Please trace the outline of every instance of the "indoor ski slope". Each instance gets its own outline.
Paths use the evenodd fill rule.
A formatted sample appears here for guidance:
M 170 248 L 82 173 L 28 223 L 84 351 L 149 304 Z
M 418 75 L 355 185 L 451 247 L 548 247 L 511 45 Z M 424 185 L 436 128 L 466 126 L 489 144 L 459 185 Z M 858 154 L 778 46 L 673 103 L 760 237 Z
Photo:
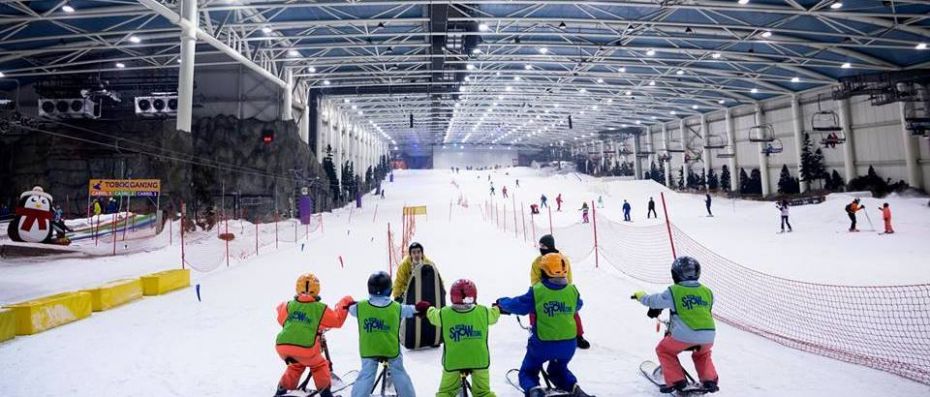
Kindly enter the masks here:
M 463 172 L 454 176 L 447 170 L 395 172 L 395 183 L 386 183 L 387 199 L 367 199 L 364 210 L 342 209 L 325 217 L 325 234 L 315 234 L 302 251 L 300 244 L 285 244 L 277 251 L 206 274 L 195 273 L 193 282 L 201 285 L 202 303 L 190 289 L 132 303 L 50 331 L 0 344 L 0 396 L 21 396 L 51 393 L 78 396 L 126 395 L 141 396 L 271 396 L 284 366 L 274 351 L 275 306 L 292 295 L 294 279 L 303 272 L 312 271 L 321 279 L 324 302 L 332 304 L 345 294 L 364 299 L 368 274 L 387 267 L 386 221 L 398 230 L 402 205 L 428 205 L 429 216 L 418 218 L 415 238 L 437 264 L 447 285 L 457 278 L 468 277 L 478 285 L 479 303 L 490 304 L 496 297 L 523 294 L 528 287 L 528 265 L 539 252 L 512 231 L 502 231 L 483 218 L 480 208 L 488 197 L 487 172 Z M 930 282 L 930 268 L 923 265 L 930 250 L 922 242 L 930 230 L 928 211 L 914 200 L 895 199 L 897 236 L 879 236 L 873 233 L 845 234 L 844 197 L 832 197 L 826 204 L 793 210 L 794 234 L 776 235 L 778 215 L 770 203 L 715 202 L 716 218 L 704 217 L 702 196 L 670 196 L 670 216 L 688 233 L 705 237 L 706 245 L 735 260 L 786 277 L 841 284 L 888 284 Z M 624 277 L 603 262 L 598 270 L 586 253 L 565 252 L 574 259 L 575 281 L 586 303 L 581 313 L 592 349 L 578 352 L 570 366 L 587 392 L 601 396 L 656 396 L 660 394 L 637 373 L 640 361 L 654 358 L 654 347 L 660 336 L 642 306 L 627 297 L 636 289 L 656 291 L 665 286 L 644 284 Z M 720 376 L 721 396 L 871 396 L 928 395 L 930 387 L 886 373 L 794 350 L 719 323 L 715 360 Z M 566 200 L 563 213 L 554 213 L 555 226 L 578 222 L 580 201 L 604 196 L 607 217 L 618 219 L 621 200 L 628 197 L 634 206 L 634 227 L 644 223 L 646 195 L 659 193 L 661 186 L 647 182 L 613 182 L 607 185 L 576 174 L 552 175 L 523 169 L 493 173 L 496 188 L 506 184 L 518 202 L 536 200 L 544 187 L 552 205 L 559 191 Z M 71 288 L 177 265 L 176 247 L 101 261 L 71 260 L 42 264 L 43 277 L 33 275 L 13 284 L 0 277 L 0 289 L 18 296 L 60 285 Z M 504 381 L 504 373 L 522 361 L 526 336 L 513 317 L 505 317 L 491 330 L 492 382 L 499 396 L 521 396 Z M 433 395 L 438 385 L 441 350 L 406 352 L 405 362 L 420 396 Z M 358 368 L 356 325 L 351 317 L 342 329 L 328 333 L 336 373 Z M 11 274 L 27 272 L 25 264 L 3 264 L 0 269 Z M 469 201 L 469 208 L 452 205 L 460 194 Z M 540 235 L 548 220 L 537 219 L 537 231 Z M 812 255 L 823 263 L 810 267 Z M 877 207 L 877 200 L 867 200 L 868 207 Z M 510 180 L 520 177 L 519 190 Z

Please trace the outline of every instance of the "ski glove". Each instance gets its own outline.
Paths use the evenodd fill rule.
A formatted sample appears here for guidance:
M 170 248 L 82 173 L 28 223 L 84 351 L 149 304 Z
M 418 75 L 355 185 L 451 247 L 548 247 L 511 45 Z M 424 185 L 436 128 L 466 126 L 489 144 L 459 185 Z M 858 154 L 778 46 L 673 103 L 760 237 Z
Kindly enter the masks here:
M 349 300 L 350 301 L 345 302 L 342 308 L 346 310 L 347 310 L 352 306 L 357 304 L 358 302 L 353 299 Z
M 418 316 L 422 316 L 426 314 L 427 310 L 433 305 L 430 302 L 426 301 L 420 301 L 415 304 L 416 311 Z
M 655 318 L 659 317 L 662 313 L 664 309 L 658 308 L 650 308 L 647 312 L 647 317 L 651 318 Z
M 645 296 L 648 294 L 644 291 L 640 290 L 633 293 L 633 295 L 631 295 L 631 299 L 633 299 L 639 301 Z
M 394 301 L 395 301 L 402 304 L 403 302 L 403 298 L 400 296 L 396 297 L 395 296 Z
M 509 315 L 512 313 L 508 312 L 501 307 L 499 303 L 500 301 L 500 299 L 499 299 L 493 303 L 492 306 L 498 308 L 500 314 L 505 315 Z

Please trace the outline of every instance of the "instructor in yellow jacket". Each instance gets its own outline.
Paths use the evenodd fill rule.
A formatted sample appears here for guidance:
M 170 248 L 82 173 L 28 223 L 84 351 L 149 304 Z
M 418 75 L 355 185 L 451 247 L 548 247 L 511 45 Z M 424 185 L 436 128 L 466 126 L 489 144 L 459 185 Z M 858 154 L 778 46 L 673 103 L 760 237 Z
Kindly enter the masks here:
M 428 264 L 435 268 L 435 263 L 425 256 L 423 248 L 420 243 L 414 242 L 408 247 L 408 254 L 401 262 L 398 267 L 397 273 L 392 290 L 392 296 L 394 300 L 400 301 L 406 292 L 407 286 L 409 282 L 412 271 L 417 265 Z
M 530 275 L 531 285 L 535 285 L 541 281 L 543 277 L 543 273 L 540 266 L 543 256 L 550 253 L 561 253 L 555 246 L 554 237 L 548 234 L 541 237 L 539 241 L 539 246 L 540 256 L 534 259 L 531 268 Z M 577 335 L 576 339 L 577 347 L 581 349 L 586 349 L 590 348 L 590 343 L 583 337 L 583 326 L 580 317 L 576 311 L 575 319 Z M 569 284 L 573 283 L 571 267 L 568 257 L 563 254 L 562 256 L 567 272 L 567 279 Z

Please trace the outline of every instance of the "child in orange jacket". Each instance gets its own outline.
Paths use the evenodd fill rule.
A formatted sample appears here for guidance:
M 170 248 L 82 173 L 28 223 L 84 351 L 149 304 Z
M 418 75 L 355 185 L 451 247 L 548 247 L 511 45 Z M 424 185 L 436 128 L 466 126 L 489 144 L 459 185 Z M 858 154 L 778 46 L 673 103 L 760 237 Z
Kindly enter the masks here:
M 330 387 L 332 382 L 329 363 L 321 353 L 319 335 L 321 329 L 341 328 L 348 315 L 348 307 L 354 302 L 350 296 L 343 297 L 336 305 L 336 310 L 332 310 L 325 304 L 321 302 L 319 297 L 320 283 L 315 275 L 308 273 L 298 277 L 296 288 L 297 294 L 292 301 L 283 302 L 277 306 L 277 320 L 283 327 L 276 337 L 276 351 L 285 362 L 287 367 L 279 382 L 276 395 L 285 395 L 288 391 L 297 389 L 301 377 L 305 369 L 309 367 L 320 397 L 333 397 Z
M 882 205 L 884 206 L 879 208 L 882 212 L 882 218 L 884 221 L 884 226 L 885 230 L 884 233 L 888 234 L 895 233 L 891 225 L 891 212 L 889 203 L 886 202 Z

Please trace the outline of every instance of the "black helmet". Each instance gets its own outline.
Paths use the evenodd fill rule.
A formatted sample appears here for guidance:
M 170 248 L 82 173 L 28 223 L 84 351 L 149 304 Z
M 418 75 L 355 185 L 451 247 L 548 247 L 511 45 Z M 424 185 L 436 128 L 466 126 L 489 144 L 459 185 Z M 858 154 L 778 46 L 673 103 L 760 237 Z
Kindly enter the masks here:
M 379 296 L 390 296 L 392 289 L 392 283 L 391 278 L 385 271 L 379 271 L 371 275 L 368 280 L 368 291 L 370 295 Z
M 555 248 L 555 244 L 554 237 L 550 234 L 546 234 L 541 237 L 539 241 L 539 245 L 544 245 L 550 249 L 554 249 Z
M 408 253 L 414 249 L 416 248 L 420 249 L 421 253 L 425 253 L 425 252 L 422 245 L 421 244 L 417 242 L 414 242 L 410 244 L 408 248 Z
M 699 262 L 694 258 L 687 256 L 682 256 L 675 259 L 671 268 L 671 272 L 673 280 L 676 284 L 683 281 L 697 281 L 700 277 L 701 270 Z

